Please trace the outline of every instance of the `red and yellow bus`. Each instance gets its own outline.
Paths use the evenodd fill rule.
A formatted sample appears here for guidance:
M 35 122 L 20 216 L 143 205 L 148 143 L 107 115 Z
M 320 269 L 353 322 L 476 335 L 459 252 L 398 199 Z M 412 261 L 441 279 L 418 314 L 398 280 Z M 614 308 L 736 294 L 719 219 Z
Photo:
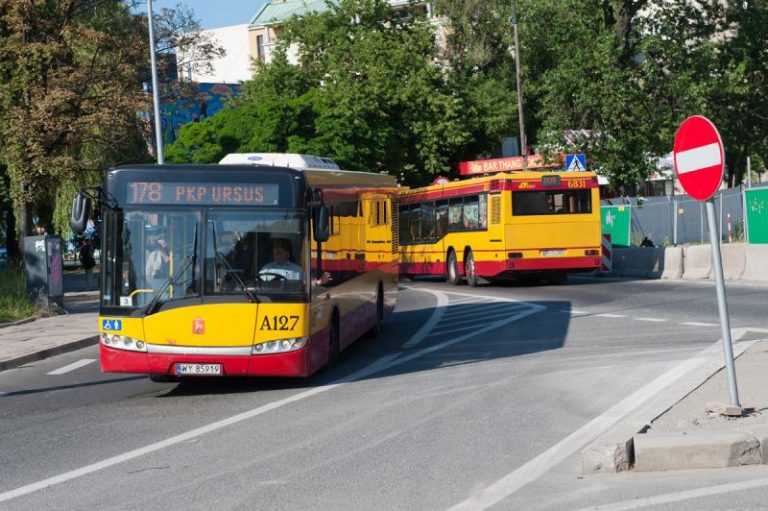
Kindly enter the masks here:
M 594 172 L 564 172 L 544 166 L 541 157 L 529 157 L 531 164 L 541 166 L 523 171 L 520 158 L 463 162 L 459 171 L 470 178 L 453 181 L 443 180 L 422 188 L 401 191 L 399 197 L 399 241 L 401 248 L 401 275 L 444 275 L 451 284 L 459 284 L 464 278 L 470 286 L 476 286 L 480 277 L 491 281 L 544 276 L 553 282 L 564 282 L 568 272 L 600 268 L 601 232 L 598 179 Z
M 386 175 L 341 171 L 332 161 L 318 157 L 284 154 L 240 154 L 227 156 L 220 165 L 143 165 L 116 167 L 107 171 L 101 189 L 90 191 L 91 197 L 99 200 L 102 213 L 102 264 L 99 324 L 101 368 L 106 372 L 146 373 L 155 381 L 171 381 L 188 376 L 307 376 L 334 362 L 342 350 L 368 331 L 376 334 L 383 317 L 395 308 L 399 256 L 393 233 L 392 208 L 397 191 L 395 179 Z M 73 215 L 73 230 L 83 229 L 90 207 L 87 190 L 76 199 Z

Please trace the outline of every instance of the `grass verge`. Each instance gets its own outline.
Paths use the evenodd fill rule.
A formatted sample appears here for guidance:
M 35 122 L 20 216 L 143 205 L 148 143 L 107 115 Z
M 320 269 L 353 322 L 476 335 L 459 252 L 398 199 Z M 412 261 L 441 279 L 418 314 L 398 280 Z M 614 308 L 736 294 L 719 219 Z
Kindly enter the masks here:
M 0 267 L 0 323 L 10 322 L 36 315 L 38 312 L 37 308 L 29 301 L 26 288 L 26 279 L 24 273 L 18 268 L 10 264 Z

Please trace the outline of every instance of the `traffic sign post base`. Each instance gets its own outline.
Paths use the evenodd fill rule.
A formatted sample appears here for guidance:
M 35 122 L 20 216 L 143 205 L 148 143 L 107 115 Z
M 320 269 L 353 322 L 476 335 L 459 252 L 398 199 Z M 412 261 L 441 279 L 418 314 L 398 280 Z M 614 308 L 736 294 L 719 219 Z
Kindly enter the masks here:
M 719 314 L 723 338 L 724 354 L 728 380 L 730 397 L 730 404 L 741 409 L 738 396 L 729 317 L 727 305 L 720 247 L 720 241 L 718 233 L 714 202 L 711 198 L 706 201 L 706 209 L 710 241 L 712 253 L 712 264 L 715 276 Z

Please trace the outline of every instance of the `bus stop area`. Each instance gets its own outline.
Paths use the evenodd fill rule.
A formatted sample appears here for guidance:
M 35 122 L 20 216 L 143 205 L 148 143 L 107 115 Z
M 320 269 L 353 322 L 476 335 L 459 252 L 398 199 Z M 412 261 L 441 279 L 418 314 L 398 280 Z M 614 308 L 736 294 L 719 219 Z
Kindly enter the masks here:
M 0 371 L 22 366 L 31 362 L 96 344 L 98 337 L 97 327 L 98 307 L 98 291 L 88 291 L 86 287 L 85 272 L 81 269 L 64 271 L 63 278 L 64 293 L 63 298 L 63 314 L 48 317 L 30 318 L 11 323 L 0 324 Z
M 753 340 L 768 337 L 765 332 L 742 332 L 734 335 L 737 342 L 734 348 L 741 403 L 746 412 L 740 417 L 729 417 L 723 413 L 728 406 L 722 403 L 727 394 L 722 355 L 718 346 L 699 356 L 701 363 L 685 376 L 659 388 L 657 394 L 631 411 L 606 433 L 581 451 L 580 458 L 582 470 L 585 474 L 613 472 L 632 469 L 646 471 L 711 468 L 768 463 L 768 395 L 763 391 L 768 385 L 768 374 L 764 369 L 768 361 L 768 340 Z M 64 314 L 42 318 L 31 318 L 13 323 L 0 325 L 0 371 L 23 367 L 30 363 L 97 344 L 98 291 L 86 291 L 85 273 L 81 269 L 64 272 Z

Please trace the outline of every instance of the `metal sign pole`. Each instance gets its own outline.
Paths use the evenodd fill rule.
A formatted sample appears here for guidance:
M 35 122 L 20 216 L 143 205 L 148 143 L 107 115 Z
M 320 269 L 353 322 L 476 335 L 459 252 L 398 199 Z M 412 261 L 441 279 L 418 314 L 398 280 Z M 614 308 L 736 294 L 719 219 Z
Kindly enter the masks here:
M 712 260 L 715 277 L 720 321 L 723 338 L 723 342 L 725 361 L 727 372 L 731 404 L 740 408 L 736 379 L 730 327 L 725 291 L 722 263 L 716 218 L 714 201 L 711 198 L 706 201 L 706 208 L 712 254 Z
M 157 162 L 159 164 L 164 164 L 164 153 L 163 142 L 162 125 L 160 117 L 160 104 L 159 87 L 157 71 L 155 46 L 154 35 L 152 0 L 147 0 L 149 37 L 150 41 L 151 73 L 152 79 L 153 99 L 153 103 L 155 123 L 155 127 Z

